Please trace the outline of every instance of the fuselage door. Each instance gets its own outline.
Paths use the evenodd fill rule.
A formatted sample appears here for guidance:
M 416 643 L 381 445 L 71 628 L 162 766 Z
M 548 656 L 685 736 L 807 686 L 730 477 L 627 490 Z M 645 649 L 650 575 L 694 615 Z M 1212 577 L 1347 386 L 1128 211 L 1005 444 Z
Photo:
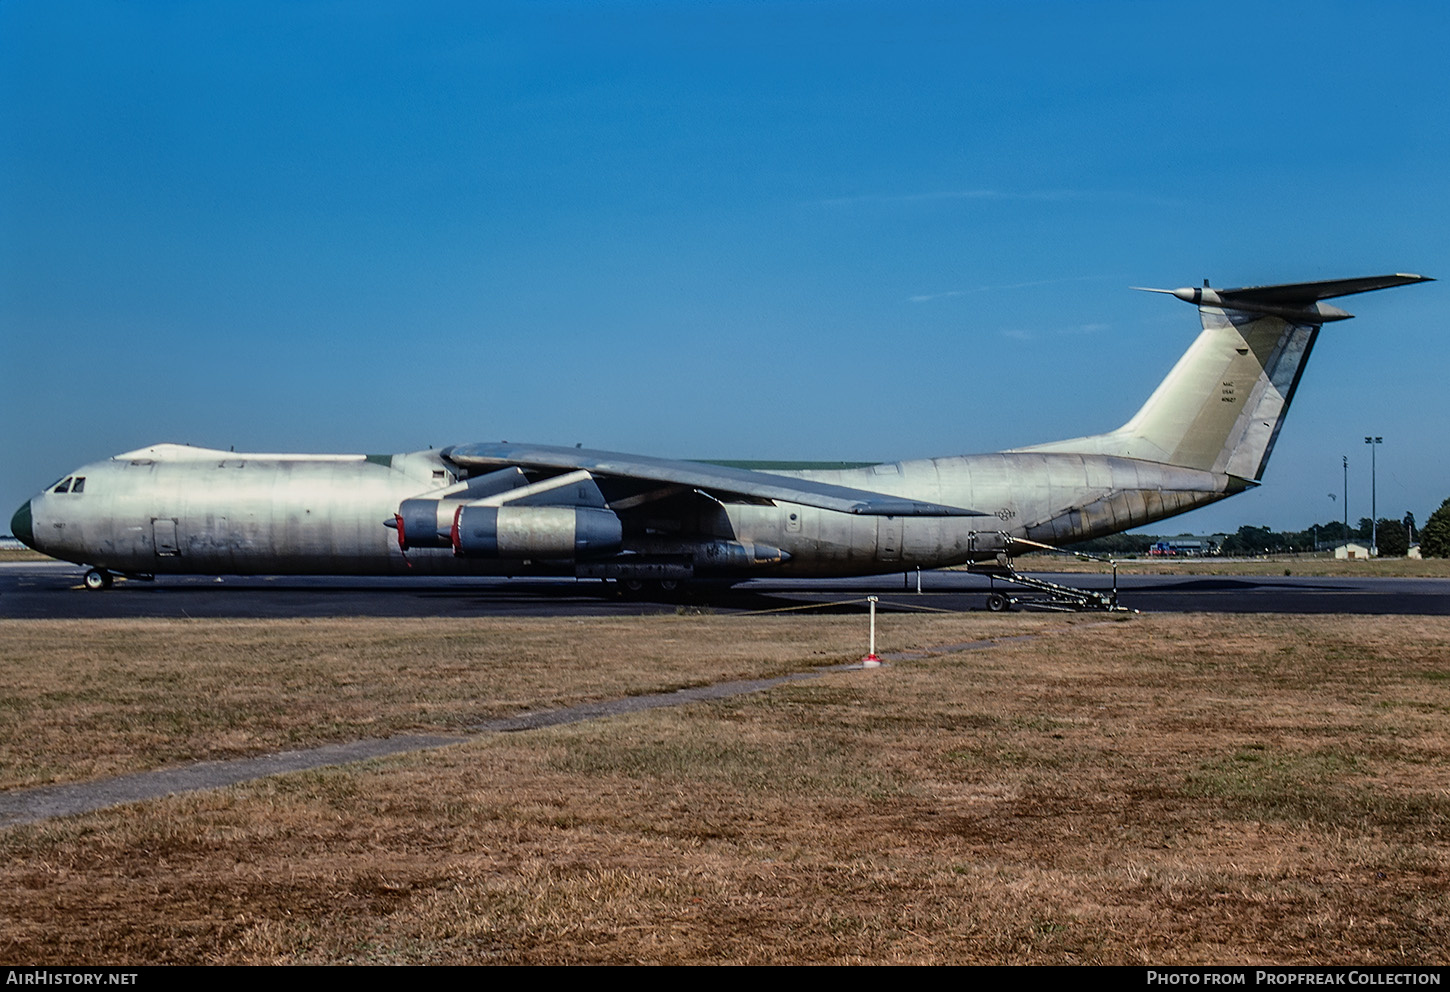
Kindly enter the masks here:
M 157 518 L 152 520 L 154 548 L 156 556 L 167 557 L 179 556 L 180 552 L 177 535 L 177 522 L 175 518 Z
M 877 548 L 879 560 L 887 562 L 900 560 L 901 553 L 903 528 L 903 518 L 899 516 L 882 516 L 877 518 Z

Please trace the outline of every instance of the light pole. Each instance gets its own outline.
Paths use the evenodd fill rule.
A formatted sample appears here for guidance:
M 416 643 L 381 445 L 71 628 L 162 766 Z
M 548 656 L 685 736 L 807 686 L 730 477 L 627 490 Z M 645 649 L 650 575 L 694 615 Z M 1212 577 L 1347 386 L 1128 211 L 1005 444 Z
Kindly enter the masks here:
M 1376 447 L 1382 443 L 1382 437 L 1375 437 L 1365 436 L 1364 442 L 1371 446 L 1372 462 L 1372 534 L 1370 551 L 1371 557 L 1376 557 L 1378 553 L 1377 544 L 1377 515 L 1376 492 Z
M 1348 506 L 1347 495 L 1347 455 L 1343 455 L 1343 473 L 1344 477 L 1343 486 L 1343 499 L 1342 508 L 1344 519 L 1344 541 L 1347 547 L 1349 540 L 1349 535 L 1347 523 L 1347 510 Z

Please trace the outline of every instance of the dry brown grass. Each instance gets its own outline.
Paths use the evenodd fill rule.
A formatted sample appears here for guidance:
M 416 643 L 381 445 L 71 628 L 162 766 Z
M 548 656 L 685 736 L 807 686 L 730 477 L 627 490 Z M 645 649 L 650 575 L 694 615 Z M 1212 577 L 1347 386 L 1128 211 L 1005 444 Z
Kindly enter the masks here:
M 1118 574 L 1149 574 L 1272 576 L 1294 575 L 1299 576 L 1364 578 L 1450 578 L 1450 559 L 1377 558 L 1373 559 L 1339 560 L 1327 555 L 1293 555 L 1285 554 L 1256 559 L 1178 558 L 1153 559 L 1147 558 L 1124 559 L 1118 562 Z M 1107 574 L 1110 570 L 1106 564 L 1076 558 L 1068 555 L 1043 553 L 1023 556 L 1016 560 L 1016 567 L 1027 572 L 1082 572 Z
M 806 625 L 773 618 L 662 615 L 639 618 L 447 620 L 366 618 L 310 620 L 0 620 L 0 788 L 93 778 L 202 758 L 217 759 L 417 729 L 454 730 L 491 717 L 742 678 L 762 677 L 858 659 L 865 649 L 865 622 L 859 617 L 815 618 Z M 934 617 L 912 623 L 882 618 L 883 629 L 902 628 L 902 648 L 951 641 L 962 622 L 954 617 Z M 1020 617 L 1000 630 L 1037 630 L 1042 619 Z
M 55 561 L 58 560 L 27 548 L 0 548 L 0 563 L 15 562 Z
M 776 688 L 764 694 L 521 734 L 483 737 L 459 746 L 11 829 L 0 835 L 0 955 L 25 962 L 424 962 L 1443 963 L 1447 941 L 1450 708 L 1450 622 L 1442 619 L 1177 616 L 1100 619 L 982 616 L 886 619 L 882 639 L 889 648 L 1027 631 L 1037 637 Z M 588 622 L 617 644 L 613 665 L 689 653 L 698 672 L 743 674 L 767 645 L 787 643 L 771 666 L 859 654 L 859 620 L 684 617 Z M 571 656 L 593 638 L 566 636 L 539 651 L 537 676 L 460 680 L 436 713 L 485 711 L 490 693 L 523 702 L 541 684 L 555 701 L 612 690 L 611 662 L 586 667 Z M 416 633 L 410 643 L 415 663 L 397 678 L 447 690 L 417 672 L 466 648 Z M 365 698 L 419 726 L 434 726 L 386 691 Z M 532 636 L 573 622 L 507 621 Z M 357 644 L 328 656 L 337 668 L 369 650 Z M 281 670 L 271 663 L 253 666 L 258 687 Z M 271 624 L 273 637 L 294 639 L 301 624 Z M 276 708 L 287 710 L 293 693 L 276 691 Z

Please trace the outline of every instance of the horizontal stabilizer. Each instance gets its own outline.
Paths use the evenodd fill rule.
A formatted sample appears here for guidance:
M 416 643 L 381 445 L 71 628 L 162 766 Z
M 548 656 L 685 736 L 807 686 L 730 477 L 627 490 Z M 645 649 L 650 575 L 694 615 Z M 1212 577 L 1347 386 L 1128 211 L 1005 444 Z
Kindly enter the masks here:
M 1287 284 L 1216 290 L 1222 298 L 1231 298 L 1241 301 L 1284 305 L 1305 304 L 1322 300 L 1433 280 L 1433 278 L 1414 274 L 1398 274 Z
M 1434 280 L 1417 274 L 1396 273 L 1387 275 L 1287 284 L 1220 289 L 1205 286 L 1174 289 L 1132 288 L 1171 295 L 1195 305 L 1278 316 L 1295 323 L 1314 325 L 1351 318 L 1353 314 L 1319 302 L 1326 299 Z

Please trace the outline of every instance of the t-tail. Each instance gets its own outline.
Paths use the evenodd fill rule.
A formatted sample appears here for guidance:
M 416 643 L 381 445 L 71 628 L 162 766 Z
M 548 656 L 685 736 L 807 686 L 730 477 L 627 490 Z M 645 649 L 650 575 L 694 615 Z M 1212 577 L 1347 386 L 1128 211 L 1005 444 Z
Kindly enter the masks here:
M 1194 288 L 1146 290 L 1169 294 L 1198 306 L 1204 330 L 1134 417 L 1121 427 L 1108 433 L 1016 449 L 1021 451 L 1090 453 L 1122 456 L 1228 475 L 1252 483 L 1260 481 L 1322 324 L 1353 316 L 1322 301 L 1331 298 L 1432 280 L 1412 273 L 1231 289 Z

